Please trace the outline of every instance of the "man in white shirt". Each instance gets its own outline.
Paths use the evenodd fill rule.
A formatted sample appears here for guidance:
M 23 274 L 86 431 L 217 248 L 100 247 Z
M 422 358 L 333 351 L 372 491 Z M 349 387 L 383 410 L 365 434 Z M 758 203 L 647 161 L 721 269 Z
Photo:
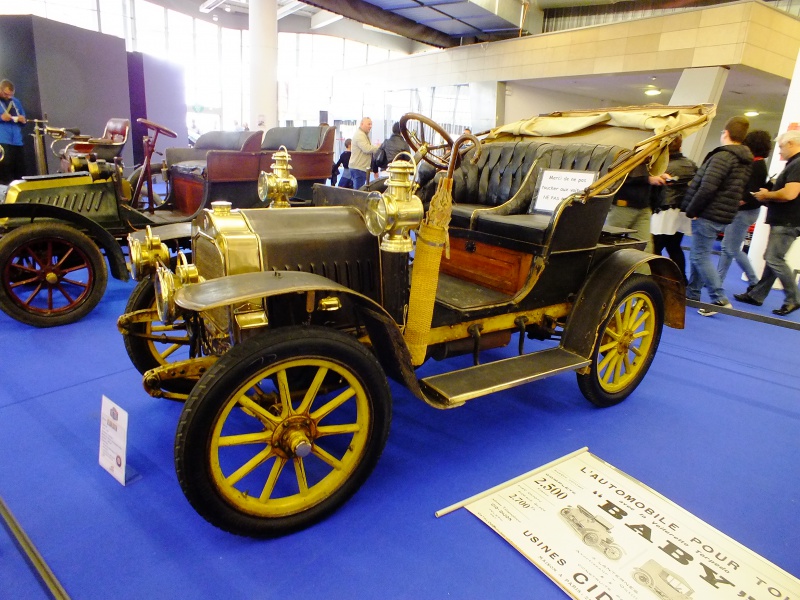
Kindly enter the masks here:
M 357 190 L 367 183 L 367 174 L 370 169 L 372 155 L 380 149 L 380 146 L 372 145 L 369 136 L 372 126 L 372 120 L 368 117 L 364 117 L 354 134 L 352 140 L 350 164 L 351 177 L 353 181 L 353 188 Z

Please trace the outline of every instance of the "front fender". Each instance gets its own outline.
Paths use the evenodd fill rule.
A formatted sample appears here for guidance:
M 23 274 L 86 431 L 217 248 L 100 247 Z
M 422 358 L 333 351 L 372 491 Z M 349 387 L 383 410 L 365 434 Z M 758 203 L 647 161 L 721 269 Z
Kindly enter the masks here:
M 411 357 L 400 328 L 391 316 L 381 305 L 370 298 L 320 275 L 293 271 L 272 271 L 237 274 L 186 286 L 178 290 L 175 295 L 175 303 L 182 308 L 194 311 L 207 311 L 256 298 L 274 297 L 291 293 L 318 292 L 345 294 L 352 300 L 368 332 L 374 350 L 386 373 L 406 386 L 418 397 L 430 403 L 420 388 L 411 361 Z
M 319 291 L 345 294 L 356 299 L 359 305 L 367 305 L 372 309 L 388 315 L 384 309 L 373 300 L 347 287 L 320 275 L 297 271 L 260 271 L 226 276 L 182 287 L 175 292 L 175 303 L 186 310 L 201 312 L 223 307 L 255 298 L 267 298 L 286 294 Z
M 581 356 L 590 357 L 594 347 L 599 326 L 609 314 L 616 298 L 617 291 L 624 280 L 635 272 L 647 266 L 653 279 L 661 288 L 665 306 L 665 323 L 670 327 L 683 329 L 685 321 L 685 284 L 679 268 L 668 258 L 633 249 L 623 249 L 614 253 L 599 265 L 590 275 L 584 283 L 567 322 L 561 343 L 562 347 Z
M 27 203 L 19 204 L 14 203 L 10 204 L 0 204 L 0 220 L 6 218 L 19 219 L 29 219 L 31 223 L 37 219 L 55 219 L 72 224 L 78 229 L 85 231 L 105 252 L 112 276 L 117 279 L 127 281 L 130 277 L 122 250 L 116 239 L 98 223 L 76 212 L 56 206 L 41 204 L 31 204 Z

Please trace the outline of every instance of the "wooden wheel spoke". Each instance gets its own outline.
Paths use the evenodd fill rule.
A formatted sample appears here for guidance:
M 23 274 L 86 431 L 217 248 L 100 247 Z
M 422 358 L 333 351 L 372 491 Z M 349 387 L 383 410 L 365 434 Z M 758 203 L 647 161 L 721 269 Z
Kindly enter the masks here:
M 287 461 L 281 457 L 277 457 L 271 468 L 264 486 L 259 497 L 260 502 L 266 502 L 271 496 L 280 475 Z
M 352 423 L 350 424 L 319 426 L 317 429 L 317 438 L 322 437 L 335 435 L 350 434 L 355 433 L 361 430 L 361 426 L 357 423 Z
M 34 278 L 38 273 L 40 268 L 35 265 L 30 266 L 17 262 L 10 265 L 12 269 L 13 268 L 22 272 L 34 274 Z
M 89 284 L 88 282 L 84 282 L 71 279 L 63 278 L 62 276 L 59 283 L 63 285 L 63 284 L 67 284 L 82 288 L 84 289 L 88 288 Z
M 16 287 L 28 285 L 37 281 L 39 277 L 35 275 L 35 276 L 27 279 L 13 282 L 10 286 L 12 289 Z
M 312 413 L 311 418 L 318 422 L 320 421 L 351 398 L 355 396 L 356 390 L 349 386 L 347 389 L 343 390 L 340 394 Z
M 224 436 L 220 436 L 218 446 L 223 447 L 245 445 L 259 443 L 269 443 L 271 440 L 271 432 L 263 431 L 251 433 Z
M 623 361 L 625 369 L 626 374 L 631 373 L 633 366 L 633 365 L 630 360 L 629 355 L 626 353 L 623 357 Z
M 266 409 L 245 395 L 241 394 L 237 401 L 238 404 L 252 413 L 257 418 L 263 422 L 267 422 L 276 427 L 281 423 L 281 418 L 272 414 Z
M 76 265 L 72 267 L 65 269 L 60 269 L 60 274 L 65 274 L 83 270 L 86 270 L 88 267 L 87 263 L 83 262 L 79 265 Z
M 619 356 L 616 362 L 614 369 L 614 376 L 613 380 L 618 382 L 622 374 L 623 360 L 624 356 Z
M 625 303 L 624 310 L 624 314 L 622 318 L 622 326 L 618 329 L 621 331 L 627 329 L 630 322 L 634 307 L 634 303 L 633 299 L 628 299 Z
M 52 300 L 52 290 L 57 289 L 71 305 L 75 300 L 63 287 L 60 283 L 59 285 L 55 286 L 50 286 L 49 291 L 50 289 L 50 296 Z
M 36 251 L 32 248 L 27 248 L 28 256 L 33 263 L 41 268 L 50 263 L 51 254 L 48 254 L 48 260 L 42 260 Z
M 74 251 L 74 247 L 69 246 L 64 254 L 57 261 L 54 265 L 60 268 L 63 263 L 67 260 Z M 52 244 L 51 247 L 51 256 L 50 254 L 51 262 L 53 257 L 52 250 Z
M 230 475 L 226 477 L 226 481 L 229 485 L 234 486 L 243 478 L 249 474 L 268 459 L 272 453 L 272 448 L 268 446 L 254 456 Z
M 303 414 L 307 412 L 317 395 L 328 372 L 328 368 L 324 367 L 319 367 L 317 372 L 306 393 L 302 401 L 295 412 L 295 414 Z
M 614 331 L 618 332 L 623 330 L 622 315 L 621 310 L 617 309 L 614 314 L 614 325 L 615 323 Z M 611 327 L 607 328 L 607 332 L 611 331 Z
M 31 293 L 23 302 L 24 305 L 27 306 L 36 298 L 41 291 L 43 286 L 40 282 L 36 287 Z
M 608 360 L 604 359 L 604 362 L 607 362 L 607 366 L 602 379 L 605 383 L 609 383 L 611 380 L 617 365 L 619 361 L 619 354 L 615 352 L 611 352 L 607 358 Z M 603 370 L 601 366 L 599 370 Z
M 316 456 L 332 468 L 336 470 L 341 470 L 342 466 L 342 462 L 324 450 L 315 445 L 312 450 L 312 454 Z
M 612 351 L 608 352 L 599 363 L 597 368 L 598 372 L 606 368 L 613 359 L 615 355 L 617 355 L 616 351 Z
M 616 347 L 618 343 L 617 341 L 612 341 L 607 343 L 600 346 L 599 351 L 602 355 L 603 354 L 612 349 Z
M 638 317 L 630 327 L 630 331 L 635 331 L 639 329 L 642 325 L 650 316 L 650 310 L 643 310 Z
M 292 405 L 291 400 L 291 392 L 285 368 L 276 373 L 277 386 L 281 403 L 281 417 L 286 418 L 291 414 L 291 409 Z
M 307 477 L 303 458 L 297 457 L 293 459 L 298 488 L 301 496 L 307 494 L 309 490 Z

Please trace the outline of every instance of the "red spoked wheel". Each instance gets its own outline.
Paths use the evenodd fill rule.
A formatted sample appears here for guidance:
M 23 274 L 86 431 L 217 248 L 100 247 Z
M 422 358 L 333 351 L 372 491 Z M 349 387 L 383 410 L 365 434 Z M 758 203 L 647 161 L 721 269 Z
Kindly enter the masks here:
M 31 223 L 18 228 L 0 238 L 0 308 L 14 319 L 33 326 L 46 327 L 68 324 L 79 320 L 92 311 L 104 294 L 108 277 L 105 261 L 98 247 L 89 237 L 66 223 Z

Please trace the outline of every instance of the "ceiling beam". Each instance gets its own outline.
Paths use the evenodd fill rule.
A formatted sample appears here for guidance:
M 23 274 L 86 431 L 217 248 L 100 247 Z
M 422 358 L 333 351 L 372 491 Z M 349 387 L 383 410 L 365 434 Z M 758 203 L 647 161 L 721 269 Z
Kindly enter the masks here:
M 393 32 L 412 40 L 425 44 L 441 48 L 458 46 L 460 41 L 432 28 L 419 24 L 406 18 L 381 9 L 374 5 L 362 0 L 302 0 L 307 4 L 342 16 L 357 22 Z
M 332 13 L 325 10 L 322 10 L 311 17 L 311 22 L 310 29 L 313 30 L 319 29 L 343 19 L 343 16 Z

